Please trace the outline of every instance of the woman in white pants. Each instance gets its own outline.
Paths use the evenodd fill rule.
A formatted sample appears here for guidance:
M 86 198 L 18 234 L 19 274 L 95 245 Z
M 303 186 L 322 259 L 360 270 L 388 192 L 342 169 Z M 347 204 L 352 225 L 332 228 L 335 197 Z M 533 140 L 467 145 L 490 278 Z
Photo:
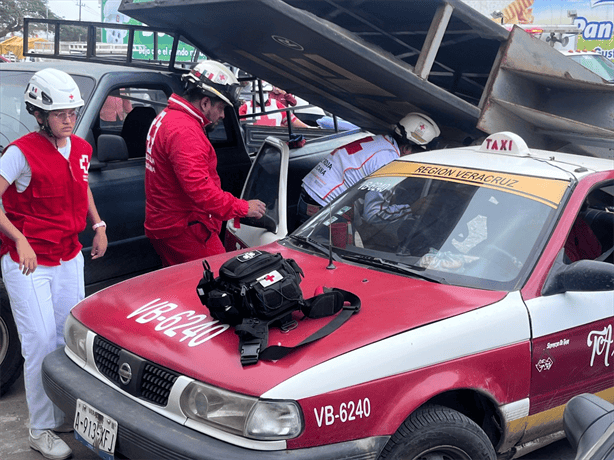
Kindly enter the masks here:
M 29 82 L 24 95 L 27 111 L 37 119 L 40 130 L 17 139 L 6 148 L 0 160 L 0 193 L 4 210 L 0 209 L 0 262 L 3 278 L 22 345 L 26 394 L 30 418 L 29 446 L 50 459 L 63 459 L 71 456 L 71 449 L 53 431 L 69 431 L 72 427 L 64 425 L 64 415 L 49 399 L 44 392 L 41 375 L 42 360 L 46 355 L 64 344 L 63 326 L 70 309 L 84 297 L 84 282 L 82 246 L 78 240 L 78 233 L 84 230 L 89 217 L 96 234 L 93 241 L 92 258 L 102 257 L 107 249 L 106 225 L 99 217 L 88 182 L 88 171 L 92 148 L 86 141 L 72 134 L 78 110 L 83 104 L 78 86 L 68 74 L 49 68 L 37 72 Z

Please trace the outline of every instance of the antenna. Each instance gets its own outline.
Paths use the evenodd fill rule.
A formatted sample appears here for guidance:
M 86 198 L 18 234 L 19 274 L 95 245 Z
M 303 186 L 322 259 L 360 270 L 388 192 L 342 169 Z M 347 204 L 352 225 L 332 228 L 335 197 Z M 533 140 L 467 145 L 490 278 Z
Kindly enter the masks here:
M 328 224 L 329 230 L 329 264 L 326 268 L 329 270 L 333 270 L 337 268 L 336 267 L 333 262 L 332 241 L 332 205 L 329 204 L 329 226 Z

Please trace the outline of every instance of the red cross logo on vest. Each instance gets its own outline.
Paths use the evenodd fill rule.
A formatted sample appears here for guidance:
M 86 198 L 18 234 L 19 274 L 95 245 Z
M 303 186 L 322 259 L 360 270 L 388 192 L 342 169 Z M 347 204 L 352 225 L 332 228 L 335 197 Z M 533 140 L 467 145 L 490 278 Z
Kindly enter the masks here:
M 375 139 L 371 136 L 369 137 L 363 138 L 355 141 L 342 147 L 335 149 L 331 154 L 332 157 L 335 153 L 344 149 L 345 149 L 348 155 L 352 155 L 363 150 L 362 144 L 368 143 L 373 141 Z

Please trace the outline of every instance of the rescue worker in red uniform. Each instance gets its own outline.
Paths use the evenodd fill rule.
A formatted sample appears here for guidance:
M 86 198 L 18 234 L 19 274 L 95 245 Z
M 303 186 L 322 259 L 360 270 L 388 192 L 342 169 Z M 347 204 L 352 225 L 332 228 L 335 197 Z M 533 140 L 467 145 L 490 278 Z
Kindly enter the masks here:
M 297 102 L 293 95 L 288 95 L 294 103 L 289 103 L 282 98 L 288 94 L 284 91 L 274 87 L 269 83 L 264 83 L 263 87 L 263 91 L 266 98 L 265 106 L 264 110 L 260 110 L 260 104 L 258 95 L 256 98 L 256 111 L 253 107 L 254 104 L 252 100 L 245 101 L 239 108 L 239 115 L 248 115 L 257 112 L 268 112 L 282 110 L 290 105 L 295 106 Z M 276 126 L 288 126 L 288 119 L 287 114 L 284 110 L 283 112 L 272 113 L 248 119 L 253 121 L 253 125 Z M 296 117 L 294 113 L 290 113 L 290 121 L 293 128 L 309 128 L 309 126 Z
M 172 95 L 166 108 L 154 120 L 148 134 L 147 141 L 145 183 L 146 203 L 145 231 L 165 266 L 177 264 L 225 252 L 219 233 L 223 222 L 236 217 L 248 217 L 261 218 L 266 211 L 264 202 L 257 200 L 244 201 L 221 189 L 221 182 L 217 172 L 217 158 L 216 153 L 205 133 L 205 127 L 223 119 L 226 105 L 237 106 L 241 87 L 233 74 L 221 63 L 208 60 L 197 65 L 182 78 L 188 83 L 183 97 L 176 94 Z
M 0 193 L 4 210 L 0 210 L 0 250 L 2 275 L 20 338 L 24 360 L 24 377 L 29 416 L 29 445 L 48 459 L 63 459 L 71 456 L 71 448 L 53 432 L 72 431 L 72 424 L 64 422 L 64 414 L 50 400 L 43 389 L 41 370 L 42 361 L 47 354 L 64 345 L 64 323 L 72 307 L 84 298 L 84 261 L 77 235 L 84 230 L 88 217 L 95 232 L 91 253 L 93 260 L 103 256 L 107 248 L 106 225 L 99 217 L 88 182 L 88 170 L 93 148 L 86 141 L 72 134 L 78 110 L 83 104 L 78 86 L 67 73 L 50 68 L 36 72 L 29 82 L 24 95 L 27 111 L 36 118 L 41 130 L 28 134 L 8 145 L 0 159 Z
M 273 87 L 269 95 L 270 99 L 275 99 L 282 103 L 285 107 L 289 107 L 289 106 L 293 107 L 297 105 L 297 101 L 295 97 L 291 94 L 277 87 Z

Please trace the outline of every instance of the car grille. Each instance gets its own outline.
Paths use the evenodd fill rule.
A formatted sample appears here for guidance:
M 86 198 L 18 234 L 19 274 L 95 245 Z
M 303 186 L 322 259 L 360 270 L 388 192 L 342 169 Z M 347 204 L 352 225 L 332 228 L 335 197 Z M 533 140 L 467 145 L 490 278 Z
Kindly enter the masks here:
M 118 384 L 120 383 L 118 372 L 119 367 L 118 362 L 121 349 L 99 336 L 96 336 L 94 340 L 94 346 L 93 351 L 96 365 L 99 371 L 108 378 Z
M 179 374 L 130 353 L 126 351 L 97 334 L 94 340 L 93 352 L 96 366 L 101 373 L 125 391 L 139 398 L 162 406 L 166 405 L 173 385 L 179 376 Z M 124 383 L 120 377 L 119 370 L 122 362 L 128 362 L 132 369 L 138 370 L 129 383 Z

